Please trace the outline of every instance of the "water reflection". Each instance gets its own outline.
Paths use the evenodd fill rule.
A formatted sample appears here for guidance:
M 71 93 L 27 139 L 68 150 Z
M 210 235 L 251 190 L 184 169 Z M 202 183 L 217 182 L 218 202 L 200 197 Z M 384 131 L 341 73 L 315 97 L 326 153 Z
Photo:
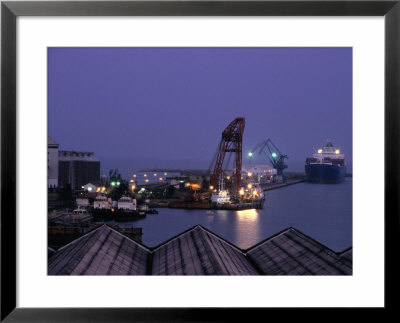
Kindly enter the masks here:
M 238 245 L 245 249 L 250 247 L 260 240 L 260 232 L 259 219 L 260 217 L 258 211 L 255 209 L 250 209 L 248 210 L 244 210 L 236 211 L 235 227 L 234 231 L 235 237 L 235 241 L 236 239 Z

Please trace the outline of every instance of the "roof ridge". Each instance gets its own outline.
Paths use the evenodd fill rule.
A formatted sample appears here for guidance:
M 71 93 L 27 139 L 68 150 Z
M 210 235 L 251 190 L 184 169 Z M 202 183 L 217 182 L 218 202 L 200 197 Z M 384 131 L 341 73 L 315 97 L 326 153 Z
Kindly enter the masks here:
M 103 223 L 85 233 L 81 236 L 73 240 L 67 244 L 63 246 L 56 250 L 56 252 L 58 252 L 62 250 L 72 244 L 77 243 L 75 242 L 79 241 L 88 235 L 93 233 L 98 230 L 104 226 L 106 225 Z
M 118 229 L 114 228 L 108 224 L 106 223 L 102 224 L 104 225 L 110 229 L 114 231 L 118 234 L 129 240 L 134 243 L 137 244 L 144 249 L 149 252 L 153 252 L 152 251 L 148 246 L 141 243 L 135 240 L 128 235 L 121 232 Z

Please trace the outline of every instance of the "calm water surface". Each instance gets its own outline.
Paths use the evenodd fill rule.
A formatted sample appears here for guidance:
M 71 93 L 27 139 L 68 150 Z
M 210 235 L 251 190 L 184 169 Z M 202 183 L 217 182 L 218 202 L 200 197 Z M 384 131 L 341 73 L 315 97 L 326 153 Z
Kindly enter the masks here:
M 121 226 L 143 227 L 142 242 L 151 247 L 155 246 L 195 225 L 200 224 L 241 248 L 246 249 L 288 227 L 294 227 L 335 251 L 341 251 L 352 246 L 352 178 L 346 178 L 345 182 L 338 184 L 321 184 L 301 183 L 278 189 L 267 191 L 263 210 L 245 210 L 239 211 L 217 210 L 191 210 L 162 208 L 158 209 L 159 214 L 148 214 L 145 219 L 130 222 L 120 223 Z

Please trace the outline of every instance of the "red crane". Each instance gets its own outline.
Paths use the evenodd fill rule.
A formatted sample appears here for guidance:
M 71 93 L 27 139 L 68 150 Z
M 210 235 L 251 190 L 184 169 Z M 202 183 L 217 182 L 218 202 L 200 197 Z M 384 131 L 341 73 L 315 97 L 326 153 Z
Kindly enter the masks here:
M 225 129 L 222 133 L 222 138 L 219 147 L 215 165 L 214 170 L 211 177 L 210 185 L 216 188 L 222 174 L 222 168 L 226 152 L 235 152 L 235 163 L 236 169 L 233 175 L 234 193 L 238 194 L 241 186 L 242 155 L 242 139 L 245 126 L 245 118 L 239 117 L 233 120 Z

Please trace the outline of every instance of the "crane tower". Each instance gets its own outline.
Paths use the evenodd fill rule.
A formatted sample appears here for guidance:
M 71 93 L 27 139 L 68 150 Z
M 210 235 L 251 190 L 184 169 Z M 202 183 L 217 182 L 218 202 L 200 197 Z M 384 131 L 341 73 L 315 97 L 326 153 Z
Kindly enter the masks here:
M 222 133 L 222 138 L 219 145 L 217 158 L 211 178 L 210 185 L 216 188 L 222 174 L 222 168 L 226 152 L 235 152 L 235 172 L 233 175 L 234 191 L 237 195 L 241 185 L 242 157 L 242 141 L 245 124 L 245 118 L 239 117 L 233 120 L 224 130 Z

